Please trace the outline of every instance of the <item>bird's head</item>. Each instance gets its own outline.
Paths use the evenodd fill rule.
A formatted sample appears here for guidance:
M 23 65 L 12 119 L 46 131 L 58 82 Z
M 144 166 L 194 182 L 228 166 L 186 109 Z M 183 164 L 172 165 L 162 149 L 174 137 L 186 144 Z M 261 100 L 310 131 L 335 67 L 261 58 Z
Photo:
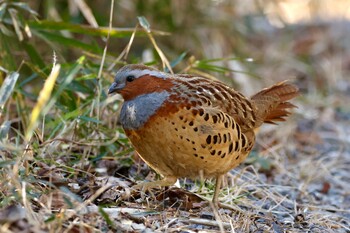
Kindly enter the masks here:
M 117 73 L 114 81 L 110 87 L 109 86 L 108 94 L 117 93 L 121 94 L 125 101 L 133 99 L 138 96 L 154 92 L 161 92 L 165 90 L 169 90 L 173 85 L 171 81 L 169 80 L 170 76 L 169 74 L 162 72 L 154 68 L 143 65 L 134 64 L 132 65 L 127 65 L 121 68 Z

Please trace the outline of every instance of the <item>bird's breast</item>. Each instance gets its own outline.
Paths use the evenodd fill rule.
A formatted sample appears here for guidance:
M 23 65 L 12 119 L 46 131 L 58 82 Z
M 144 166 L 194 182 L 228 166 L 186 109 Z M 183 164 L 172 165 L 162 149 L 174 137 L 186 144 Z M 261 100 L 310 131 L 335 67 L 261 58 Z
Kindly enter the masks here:
M 124 129 L 130 130 L 134 130 L 138 129 L 144 125 L 148 121 L 151 116 L 155 114 L 162 105 L 169 97 L 169 93 L 167 91 L 158 92 L 150 93 L 138 96 L 131 100 L 125 101 L 122 107 L 120 115 L 120 122 Z

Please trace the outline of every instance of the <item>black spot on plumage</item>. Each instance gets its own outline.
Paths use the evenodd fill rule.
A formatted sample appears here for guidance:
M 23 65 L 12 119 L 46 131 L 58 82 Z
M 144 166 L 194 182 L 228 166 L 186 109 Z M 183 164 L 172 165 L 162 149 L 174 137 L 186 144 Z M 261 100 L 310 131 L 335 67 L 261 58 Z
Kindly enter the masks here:
M 224 124 L 225 128 L 228 128 L 229 126 L 229 122 L 227 121 L 226 120 Z
M 220 156 L 222 152 L 223 151 L 218 151 L 217 154 L 218 155 Z
M 211 87 L 208 87 L 207 90 L 213 94 L 215 93 L 215 89 Z
M 246 136 L 244 135 L 242 135 L 242 140 L 241 138 L 242 142 L 242 147 L 245 147 L 246 143 Z
M 193 128 L 194 131 L 197 132 L 198 131 L 198 127 Z
M 241 106 L 244 112 L 248 111 L 247 110 L 247 108 L 245 104 L 243 103 L 241 103 Z
M 217 88 L 221 94 L 221 96 L 222 94 L 225 99 L 230 99 L 228 95 L 227 96 L 227 92 L 226 89 L 220 86 L 217 87 Z
M 182 129 L 186 129 L 186 127 L 184 126 L 182 126 Z
M 191 141 L 191 142 L 194 146 L 195 142 L 195 141 Z
M 213 144 L 216 144 L 218 141 L 218 137 L 219 136 L 215 135 L 213 137 Z
M 208 103 L 208 102 L 207 98 L 203 97 L 200 97 L 200 100 L 204 103 Z
M 230 97 L 228 97 L 228 95 L 226 91 L 225 90 L 220 93 L 224 96 L 225 99 L 230 99 Z
M 215 150 L 211 150 L 213 151 L 210 151 L 211 155 L 215 155 L 216 151 Z
M 231 142 L 229 146 L 228 154 L 229 153 L 230 154 L 232 152 L 233 148 L 233 142 Z
M 189 126 L 193 126 L 194 125 L 193 121 L 190 121 L 189 124 Z
M 185 139 L 189 142 L 190 142 L 190 139 L 188 138 Z
M 199 157 L 202 159 L 204 159 L 204 157 L 202 156 Z
M 232 98 L 236 98 L 240 99 L 238 94 L 235 92 L 231 92 L 228 94 L 230 94 Z
M 222 134 L 218 133 L 218 143 L 221 143 L 221 135 Z
M 194 146 L 193 150 L 196 151 L 197 150 Z
M 213 122 L 213 123 L 217 123 L 218 119 L 218 118 L 216 115 L 212 116 Z
M 175 131 L 178 131 L 177 127 L 176 129 L 175 127 Z
M 237 124 L 237 134 L 238 138 L 240 138 L 241 132 L 240 133 L 240 128 Z
M 206 145 L 205 144 L 201 144 L 201 146 L 204 150 L 206 147 Z
M 186 86 L 189 90 L 191 87 L 191 85 L 187 82 L 182 81 L 182 85 Z
M 225 120 L 226 114 L 225 114 L 221 112 L 220 114 L 221 118 L 220 118 L 223 122 Z
M 223 99 L 221 95 L 217 93 L 214 93 L 214 98 L 215 96 L 216 100 L 222 101 Z
M 250 107 L 248 108 L 253 109 L 251 104 L 250 101 L 247 101 L 246 104 Z
M 204 115 L 204 111 L 201 107 L 199 110 L 199 115 L 202 116 Z
M 198 113 L 198 110 L 197 109 L 193 109 L 192 112 L 192 113 L 195 117 Z
M 235 151 L 238 151 L 239 146 L 239 142 L 237 140 L 235 143 Z
M 235 159 L 238 160 L 240 156 L 239 154 Z
M 225 118 L 224 114 L 221 112 L 220 112 L 218 116 L 219 118 L 219 122 L 223 121 Z
M 198 154 L 194 154 L 195 157 L 198 157 Z
M 183 116 L 179 116 L 179 119 L 182 120 L 185 118 Z
M 175 122 L 171 122 L 172 125 L 175 125 Z
M 208 137 L 206 139 L 207 144 L 211 144 L 211 135 L 208 135 Z
M 204 117 L 204 120 L 207 121 L 209 120 L 209 114 L 207 112 Z
M 226 143 L 227 139 L 227 135 L 225 134 L 223 134 L 223 143 Z

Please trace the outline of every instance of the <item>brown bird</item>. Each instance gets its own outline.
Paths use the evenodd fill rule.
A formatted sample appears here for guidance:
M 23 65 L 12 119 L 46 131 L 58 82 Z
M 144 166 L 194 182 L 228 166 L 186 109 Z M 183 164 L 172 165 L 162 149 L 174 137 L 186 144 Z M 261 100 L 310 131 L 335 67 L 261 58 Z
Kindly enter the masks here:
M 108 93 L 120 93 L 124 100 L 120 115 L 120 121 L 129 139 L 143 160 L 152 168 L 163 176 L 162 180 L 152 182 L 142 183 L 141 186 L 147 189 L 158 186 L 171 186 L 181 177 L 195 178 L 202 177 L 216 177 L 216 186 L 212 202 L 217 205 L 222 176 L 245 160 L 255 143 L 255 131 L 264 123 L 273 123 L 285 120 L 294 105 L 287 101 L 299 95 L 297 87 L 284 81 L 262 90 L 251 97 L 247 98 L 232 88 L 220 82 L 201 77 L 184 74 L 169 74 L 144 65 L 126 65 L 117 72 L 114 83 L 110 87 Z

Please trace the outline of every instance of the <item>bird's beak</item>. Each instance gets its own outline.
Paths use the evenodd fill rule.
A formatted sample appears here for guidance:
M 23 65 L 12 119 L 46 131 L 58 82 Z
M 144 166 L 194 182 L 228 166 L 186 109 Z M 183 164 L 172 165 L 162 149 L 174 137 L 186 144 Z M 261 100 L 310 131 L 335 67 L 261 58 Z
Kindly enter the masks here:
M 114 83 L 111 83 L 113 84 L 109 87 L 108 91 L 108 94 L 111 94 L 117 92 L 121 89 L 115 81 Z

